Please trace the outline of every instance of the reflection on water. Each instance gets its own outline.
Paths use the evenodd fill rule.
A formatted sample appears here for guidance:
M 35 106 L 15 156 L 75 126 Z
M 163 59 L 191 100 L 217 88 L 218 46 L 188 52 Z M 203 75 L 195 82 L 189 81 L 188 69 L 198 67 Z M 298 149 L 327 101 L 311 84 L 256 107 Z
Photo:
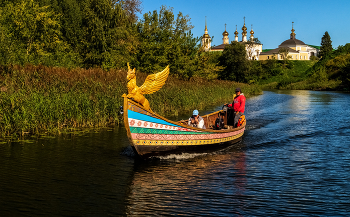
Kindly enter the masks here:
M 53 139 L 40 139 L 32 144 L 24 143 L 13 143 L 0 146 L 0 216 L 106 216 L 110 214 L 125 214 L 124 198 L 130 181 L 134 159 L 119 155 L 127 145 L 124 128 L 117 128 L 112 131 L 103 130 L 95 133 L 90 133 L 79 136 L 72 135 Z
M 221 206 L 223 200 L 230 200 L 245 195 L 246 177 L 245 153 L 240 150 L 235 149 L 228 150 L 224 153 L 220 153 L 193 158 L 188 155 L 183 155 L 181 160 L 170 161 L 150 162 L 146 164 L 141 164 L 136 166 L 130 192 L 128 198 L 127 214 L 132 215 L 161 215 L 167 213 L 186 214 L 190 208 L 192 215 L 218 214 L 217 209 Z M 237 200 L 230 205 L 237 205 L 232 209 L 238 210 L 243 208 L 243 204 L 237 204 Z M 222 214 L 228 214 L 231 212 L 223 211 Z M 224 175 L 225 179 L 221 179 Z M 207 206 L 208 203 L 212 205 Z
M 166 216 L 173 215 L 196 216 L 348 216 L 350 212 L 350 125 L 350 95 L 335 92 L 293 91 L 275 91 L 247 99 L 246 107 L 247 129 L 241 143 L 216 153 L 171 155 L 167 157 L 153 158 L 145 161 L 135 158 L 123 128 L 116 128 L 111 131 L 103 130 L 78 136 L 68 136 L 51 139 L 39 139 L 32 143 L 0 144 L 0 216 Z

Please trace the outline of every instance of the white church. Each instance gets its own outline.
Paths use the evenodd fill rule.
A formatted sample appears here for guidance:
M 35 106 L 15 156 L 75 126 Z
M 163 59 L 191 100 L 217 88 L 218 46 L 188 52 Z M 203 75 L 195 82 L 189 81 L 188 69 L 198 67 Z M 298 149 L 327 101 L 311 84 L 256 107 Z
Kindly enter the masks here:
M 234 32 L 235 36 L 235 41 L 241 43 L 245 43 L 245 45 L 247 53 L 247 58 L 251 60 L 259 60 L 259 55 L 262 51 L 262 44 L 254 42 L 254 32 L 252 28 L 251 27 L 250 35 L 250 39 L 248 44 L 247 35 L 247 28 L 245 25 L 245 21 L 244 19 L 244 24 L 242 28 L 242 39 L 240 42 L 238 36 L 239 34 L 237 30 L 237 24 L 236 27 L 236 31 Z M 203 47 L 205 51 L 214 52 L 219 51 L 223 51 L 226 45 L 230 44 L 229 38 L 229 34 L 226 30 L 226 23 L 225 26 L 225 30 L 222 35 L 223 35 L 223 43 L 220 45 L 213 47 L 211 47 L 211 38 L 208 33 L 207 24 L 206 22 L 205 25 L 205 32 L 202 38 L 202 47 Z
M 274 49 L 270 49 L 265 52 L 262 52 L 262 44 L 254 41 L 254 33 L 253 28 L 251 28 L 249 42 L 247 39 L 247 28 L 245 25 L 245 17 L 244 20 L 244 24 L 242 28 L 242 39 L 240 42 L 238 37 L 237 24 L 236 26 L 235 37 L 234 41 L 245 44 L 247 55 L 247 59 L 252 60 L 262 60 L 275 59 L 280 60 L 284 58 L 280 53 L 280 49 L 283 48 L 288 50 L 288 59 L 295 60 L 309 60 L 313 56 L 318 56 L 319 52 L 319 47 L 312 45 L 308 45 L 300 40 L 296 39 L 295 35 L 295 31 L 293 25 L 294 22 L 292 22 L 292 32 L 290 35 L 290 39 L 286 40 L 280 44 L 278 48 Z M 202 46 L 205 51 L 212 52 L 222 52 L 226 45 L 230 44 L 229 38 L 229 34 L 226 30 L 226 23 L 225 26 L 225 30 L 222 35 L 223 35 L 223 43 L 220 45 L 211 48 L 211 38 L 208 33 L 207 24 L 205 22 L 205 32 L 202 38 Z

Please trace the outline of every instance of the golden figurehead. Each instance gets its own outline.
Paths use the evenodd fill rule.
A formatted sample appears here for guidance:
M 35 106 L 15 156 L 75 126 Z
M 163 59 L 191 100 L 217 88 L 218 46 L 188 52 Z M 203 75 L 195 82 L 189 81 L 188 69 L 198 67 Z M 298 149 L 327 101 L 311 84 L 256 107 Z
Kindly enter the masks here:
M 136 84 L 136 73 L 135 68 L 133 69 L 130 68 L 129 63 L 127 63 L 128 67 L 127 78 L 128 83 L 127 84 L 128 93 L 126 97 L 135 101 L 142 105 L 145 108 L 151 111 L 150 105 L 148 101 L 144 96 L 144 94 L 151 94 L 157 91 L 164 85 L 166 81 L 170 71 L 168 66 L 162 71 L 154 74 L 148 75 L 144 83 L 140 88 Z

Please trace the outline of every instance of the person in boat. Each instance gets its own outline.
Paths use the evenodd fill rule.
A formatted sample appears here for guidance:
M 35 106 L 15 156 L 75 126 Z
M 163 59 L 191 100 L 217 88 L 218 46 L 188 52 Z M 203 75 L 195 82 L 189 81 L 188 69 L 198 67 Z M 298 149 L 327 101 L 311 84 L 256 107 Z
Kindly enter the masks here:
M 244 114 L 245 108 L 245 103 L 246 99 L 243 93 L 242 93 L 240 88 L 236 88 L 235 93 L 234 99 L 232 104 L 226 104 L 227 106 L 232 108 L 233 107 L 235 115 L 234 122 L 234 127 L 236 127 L 240 117 Z
M 189 118 L 188 123 L 189 126 L 205 129 L 206 129 L 204 122 L 204 120 L 200 115 L 199 117 L 199 113 L 198 110 L 194 110 L 193 113 L 193 115 Z

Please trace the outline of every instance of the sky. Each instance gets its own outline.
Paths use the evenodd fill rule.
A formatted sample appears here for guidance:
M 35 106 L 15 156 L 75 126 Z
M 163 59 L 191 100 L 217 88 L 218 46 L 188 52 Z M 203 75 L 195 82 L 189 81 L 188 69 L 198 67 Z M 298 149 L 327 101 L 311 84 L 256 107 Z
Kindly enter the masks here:
M 285 0 L 276 1 L 276 0 L 208 0 L 142 0 L 142 14 L 155 10 L 159 11 L 162 5 L 173 8 L 175 16 L 180 12 L 191 17 L 191 24 L 195 27 L 191 30 L 195 38 L 204 35 L 205 23 L 205 17 L 207 17 L 207 24 L 209 36 L 214 36 L 212 42 L 212 46 L 222 44 L 222 34 L 225 29 L 225 23 L 227 24 L 226 29 L 229 34 L 229 41 L 234 40 L 234 32 L 236 29 L 236 24 L 239 34 L 239 41 L 242 41 L 242 29 L 245 16 L 245 24 L 248 29 L 247 39 L 250 35 L 251 25 L 253 25 L 254 37 L 257 37 L 263 45 L 263 49 L 272 49 L 276 48 L 284 41 L 290 38 L 293 21 L 296 35 L 296 39 L 302 40 L 305 44 L 320 46 L 322 37 L 327 30 L 332 40 L 333 49 L 350 42 L 350 0 Z M 138 18 L 142 18 L 141 14 Z

